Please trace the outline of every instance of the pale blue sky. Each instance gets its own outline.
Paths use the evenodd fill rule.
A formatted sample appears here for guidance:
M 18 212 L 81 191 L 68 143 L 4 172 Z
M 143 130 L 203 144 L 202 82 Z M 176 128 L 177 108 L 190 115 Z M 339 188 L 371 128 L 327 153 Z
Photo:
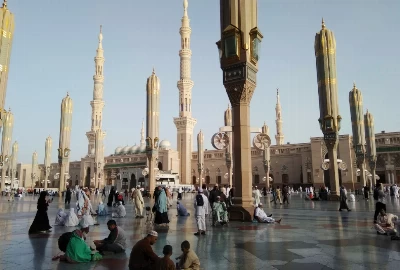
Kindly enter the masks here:
M 56 151 L 58 147 L 60 106 L 61 100 L 68 90 L 74 102 L 73 124 L 71 140 L 72 160 L 78 160 L 87 153 L 87 139 L 84 133 L 90 129 L 91 101 L 93 87 L 94 61 L 99 25 L 103 24 L 104 46 L 106 60 L 104 70 L 105 78 L 104 93 L 105 105 L 103 126 L 107 133 L 105 145 L 107 155 L 113 153 L 116 147 L 139 143 L 141 122 L 145 115 L 145 83 L 154 66 L 161 81 L 160 137 L 171 141 L 174 148 L 176 144 L 176 129 L 172 119 L 178 115 L 178 90 L 176 86 L 179 75 L 180 21 L 183 13 L 182 0 L 68 0 L 10 0 L 8 6 L 15 15 L 15 31 L 10 70 L 6 105 L 11 107 L 15 117 L 14 137 L 19 143 L 19 162 L 30 163 L 32 154 L 36 149 L 39 154 L 39 163 L 43 162 L 45 138 L 50 134 L 53 139 L 53 162 L 57 160 Z M 315 34 L 321 27 L 321 17 L 325 18 L 326 26 L 334 31 L 337 43 L 337 65 L 340 112 L 343 118 L 341 134 L 351 133 L 348 95 L 354 80 L 364 96 L 364 107 L 374 114 L 376 126 L 374 130 L 399 131 L 400 126 L 399 109 L 400 91 L 398 81 L 400 77 L 400 23 L 398 17 L 400 9 L 400 0 L 259 0 L 259 28 L 264 36 L 258 76 L 258 85 L 251 104 L 251 126 L 261 126 L 265 120 L 270 129 L 271 138 L 276 134 L 275 117 L 276 87 L 280 88 L 285 142 L 297 143 L 308 142 L 310 137 L 321 136 L 317 120 L 319 116 L 315 61 L 313 46 Z M 193 91 L 193 117 L 197 118 L 196 135 L 201 128 L 205 135 L 205 149 L 211 149 L 210 138 L 223 123 L 223 113 L 229 102 L 223 85 L 216 43 L 219 38 L 219 0 L 189 0 L 189 13 L 192 31 L 192 78 L 195 84 Z

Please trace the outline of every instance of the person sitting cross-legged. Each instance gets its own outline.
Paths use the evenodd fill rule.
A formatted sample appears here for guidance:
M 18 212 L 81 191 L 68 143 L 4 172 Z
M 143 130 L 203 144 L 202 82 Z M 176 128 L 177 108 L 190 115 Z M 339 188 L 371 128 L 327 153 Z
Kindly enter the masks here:
M 396 235 L 395 225 L 394 224 L 394 220 L 397 220 L 397 216 L 396 216 L 392 214 L 386 213 L 384 209 L 381 209 L 379 214 L 377 218 L 377 223 L 374 225 L 378 235 Z
M 154 252 L 151 246 L 157 242 L 158 237 L 158 233 L 154 231 L 149 231 L 146 237 L 136 243 L 133 247 L 130 255 L 129 262 L 129 270 L 149 270 L 153 269 L 160 259 Z
M 93 241 L 95 245 L 97 250 L 101 253 L 107 252 L 120 253 L 125 252 L 126 246 L 126 234 L 124 230 L 116 224 L 115 220 L 109 220 L 107 223 L 108 228 L 110 231 L 110 233 L 108 237 L 102 240 L 95 240 Z
M 221 198 L 220 196 L 217 196 L 217 200 L 214 202 L 213 207 L 212 213 L 213 215 L 213 223 L 218 222 L 222 225 L 228 223 L 228 215 L 227 208 L 225 203 Z
M 267 216 L 267 215 L 262 208 L 262 203 L 261 203 L 257 206 L 256 207 L 254 213 L 254 219 L 259 222 L 262 223 L 275 223 L 275 222 L 280 224 L 282 218 L 278 220 L 276 220 L 270 216 L 272 216 L 273 215 Z

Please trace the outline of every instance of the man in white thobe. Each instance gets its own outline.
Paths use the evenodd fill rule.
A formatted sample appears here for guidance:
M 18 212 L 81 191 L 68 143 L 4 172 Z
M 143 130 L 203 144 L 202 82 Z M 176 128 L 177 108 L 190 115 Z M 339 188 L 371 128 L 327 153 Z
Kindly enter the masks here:
M 126 216 L 126 210 L 124 206 L 121 201 L 117 203 L 119 204 L 118 205 L 115 211 L 115 212 L 112 213 L 112 217 L 115 218 L 122 218 Z
M 133 197 L 134 195 L 135 206 L 136 218 L 143 218 L 143 210 L 144 202 L 140 189 L 139 185 L 136 190 L 135 189 Z
M 253 188 L 253 195 L 255 200 L 255 204 L 257 207 L 260 203 L 261 194 L 257 187 L 257 186 Z
M 205 218 L 209 213 L 209 203 L 208 199 L 203 193 L 203 189 L 199 187 L 198 194 L 195 198 L 194 203 L 195 210 L 195 214 L 198 230 L 198 232 L 194 234 L 198 236 L 202 235 L 205 235 L 206 229 L 206 222 Z M 202 196 L 203 201 L 203 205 L 198 205 L 197 201 L 198 201 L 196 197 L 200 195 L 201 196 Z
M 254 219 L 261 223 L 280 223 L 282 219 L 276 220 L 271 217 L 273 215 L 267 216 L 267 215 L 262 208 L 262 204 L 260 203 L 255 209 L 254 215 Z

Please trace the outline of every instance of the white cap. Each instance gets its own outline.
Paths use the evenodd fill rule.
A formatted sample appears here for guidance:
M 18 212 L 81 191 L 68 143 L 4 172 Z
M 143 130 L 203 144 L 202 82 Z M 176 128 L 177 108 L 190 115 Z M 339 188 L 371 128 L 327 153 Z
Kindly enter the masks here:
M 155 231 L 151 231 L 147 234 L 153 236 L 158 237 L 158 233 Z

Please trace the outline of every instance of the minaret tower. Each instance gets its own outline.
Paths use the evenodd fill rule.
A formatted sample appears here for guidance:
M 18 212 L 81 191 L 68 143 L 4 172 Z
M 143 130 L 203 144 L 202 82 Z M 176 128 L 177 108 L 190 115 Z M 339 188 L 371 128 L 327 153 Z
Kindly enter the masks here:
M 277 89 L 277 101 L 275 111 L 276 109 L 276 131 L 277 133 L 275 137 L 276 139 L 276 145 L 283 145 L 284 143 L 284 135 L 282 129 L 282 123 L 283 125 L 281 107 L 279 93 L 279 89 Z
M 93 165 L 91 172 L 97 171 L 101 172 L 104 165 L 103 151 L 104 149 L 103 141 L 106 134 L 102 129 L 102 115 L 104 106 L 103 93 L 103 85 L 104 81 L 103 70 L 105 60 L 104 55 L 104 51 L 102 45 L 103 36 L 102 33 L 102 26 L 100 26 L 100 32 L 98 38 L 98 46 L 96 55 L 94 59 L 95 65 L 95 73 L 93 77 L 94 84 L 93 95 L 93 99 L 90 103 L 92 108 L 91 125 L 91 130 L 86 133 L 88 140 L 88 155 L 94 158 L 93 162 L 98 163 Z M 99 187 L 98 173 L 95 178 L 95 187 Z M 90 178 L 91 180 L 93 176 L 91 174 Z
M 177 149 L 179 153 L 180 165 L 180 170 L 179 172 L 181 184 L 190 184 L 191 180 L 191 163 L 193 142 L 192 141 L 194 127 L 197 121 L 196 119 L 192 118 L 191 110 L 192 88 L 194 84 L 191 78 L 191 57 L 192 53 L 190 49 L 190 42 L 191 30 L 187 11 L 188 5 L 188 0 L 183 0 L 184 12 L 182 19 L 182 25 L 180 29 L 181 41 L 181 50 L 179 51 L 180 61 L 180 79 L 177 84 L 179 91 L 179 117 L 173 119 L 177 129 Z

